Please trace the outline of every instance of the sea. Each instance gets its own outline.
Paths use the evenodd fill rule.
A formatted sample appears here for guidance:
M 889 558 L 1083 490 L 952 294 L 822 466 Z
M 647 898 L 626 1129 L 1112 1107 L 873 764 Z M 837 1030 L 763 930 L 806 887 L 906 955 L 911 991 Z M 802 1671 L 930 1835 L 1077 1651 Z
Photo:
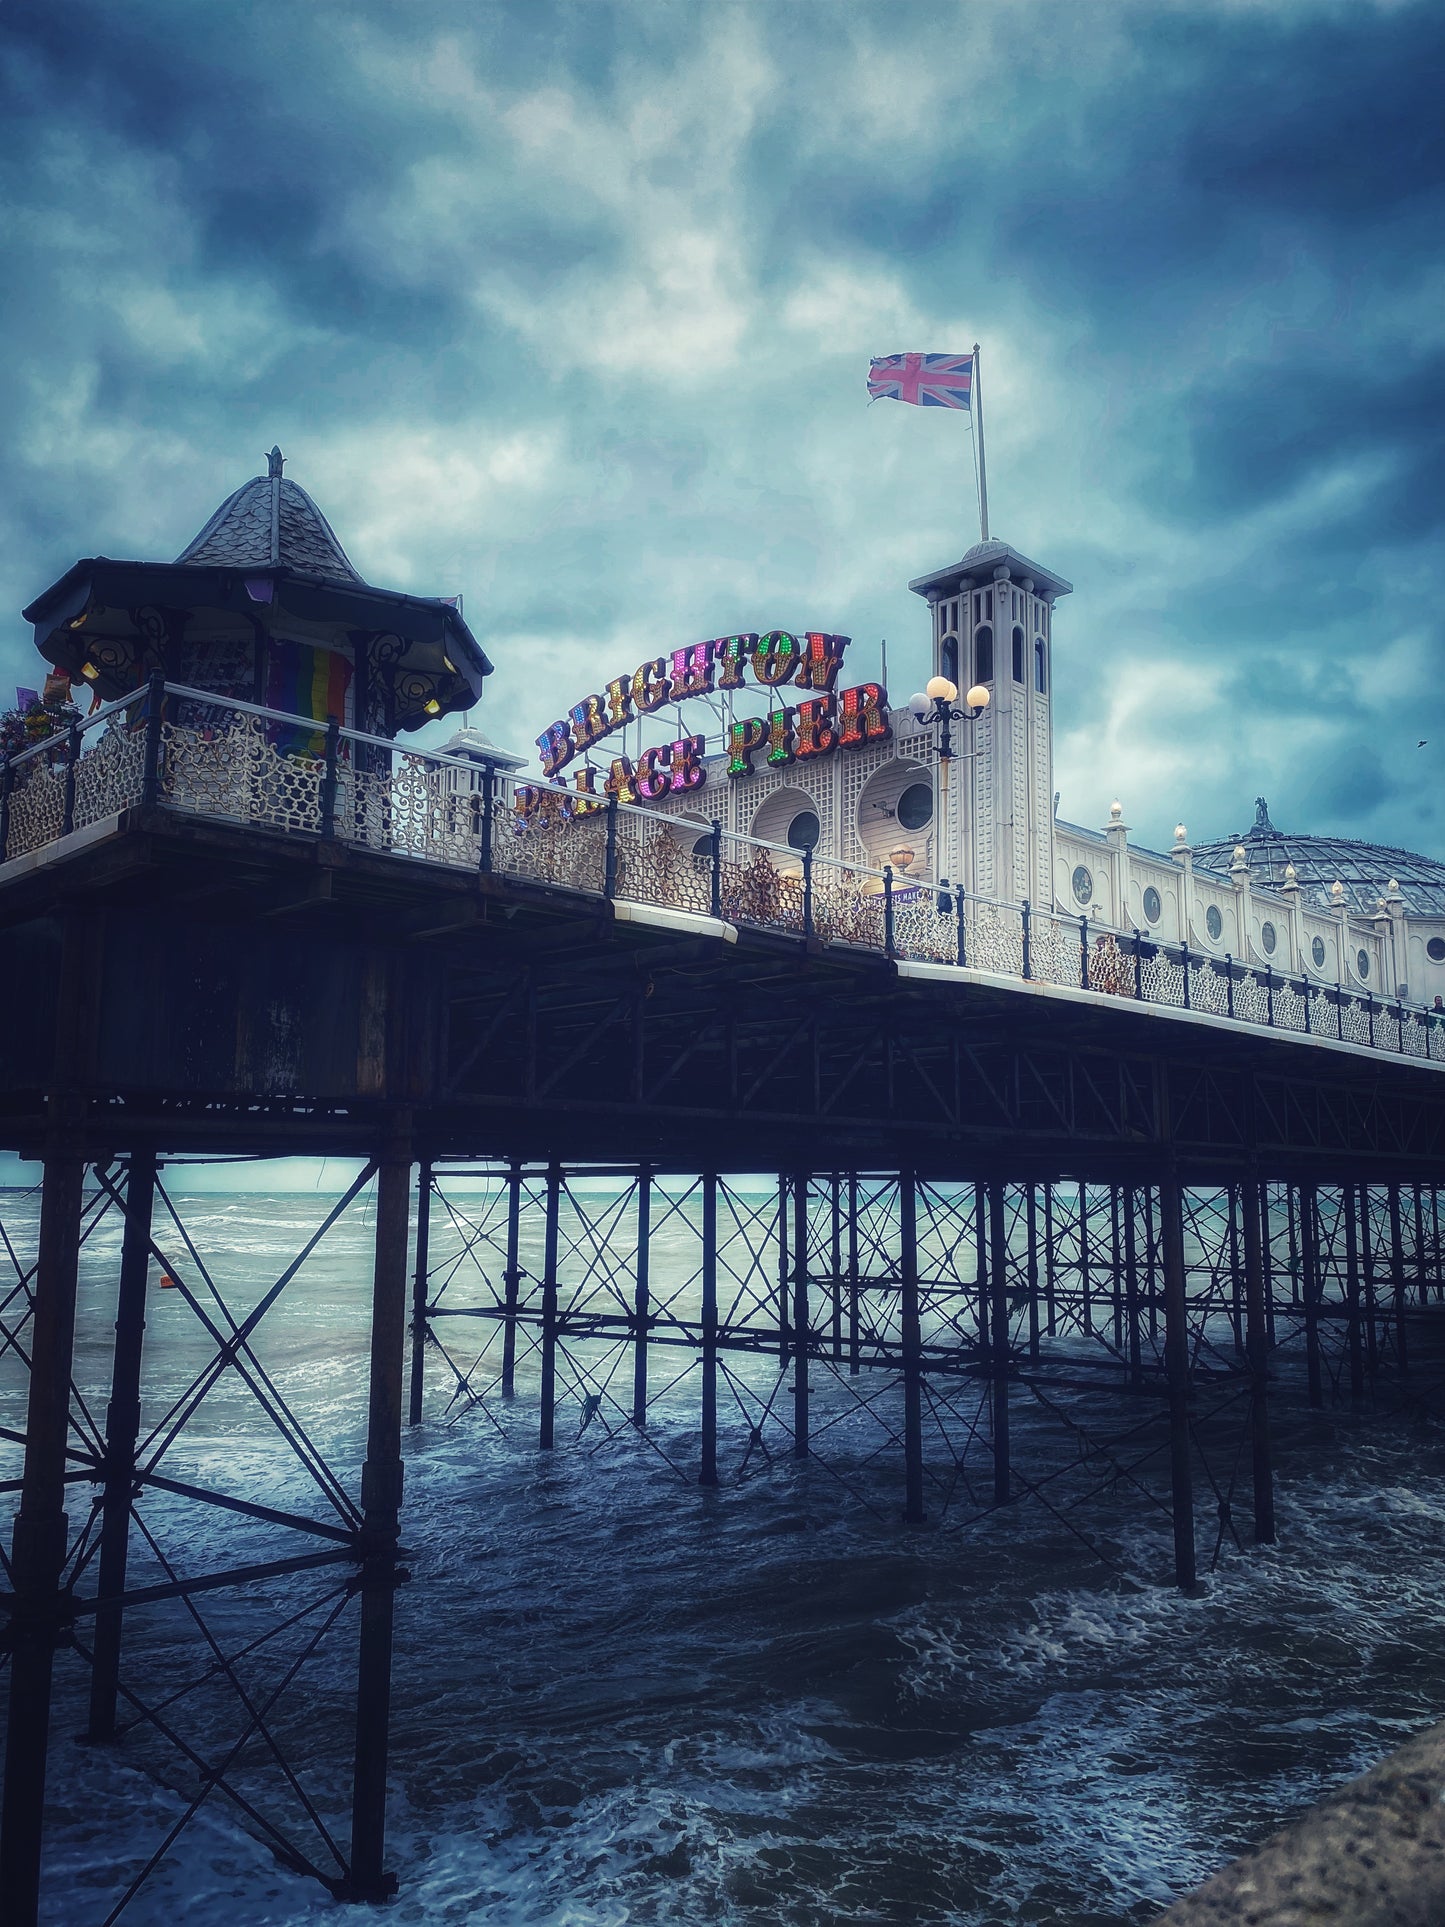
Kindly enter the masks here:
M 663 1390 L 645 1438 L 610 1408 L 563 1403 L 556 1450 L 541 1453 L 526 1360 L 514 1403 L 460 1397 L 450 1365 L 429 1357 L 427 1418 L 406 1437 L 405 1584 L 397 1594 L 388 1855 L 399 1889 L 389 1906 L 339 1909 L 320 1883 L 278 1862 L 257 1813 L 324 1871 L 336 1870 L 324 1840 L 345 1844 L 356 1611 L 335 1568 L 135 1608 L 126 1631 L 124 1738 L 113 1748 L 85 1744 L 88 1629 L 57 1660 L 43 1917 L 58 1926 L 249 1927 L 321 1922 L 834 1927 L 834 1923 L 1139 1925 L 1224 1862 L 1445 1712 L 1445 1426 L 1426 1408 L 1310 1413 L 1286 1387 L 1277 1403 L 1278 1544 L 1238 1547 L 1201 1506 L 1202 1585 L 1189 1597 L 1170 1584 L 1168 1522 L 1125 1480 L 1092 1498 L 1085 1537 L 1044 1504 L 1018 1504 L 970 1526 L 904 1527 L 897 1455 L 841 1427 L 825 1447 L 829 1389 L 819 1388 L 819 1460 L 748 1448 L 747 1399 L 764 1395 L 777 1361 L 744 1361 L 725 1416 L 722 1484 L 696 1485 L 696 1378 Z M 371 1197 L 345 1211 L 257 1328 L 256 1353 L 274 1391 L 353 1493 L 364 1440 Z M 283 1192 L 203 1190 L 204 1174 L 175 1170 L 158 1238 L 214 1324 L 255 1304 L 330 1209 L 331 1174 Z M 316 1479 L 236 1372 L 221 1373 L 165 1453 L 169 1477 L 278 1508 L 332 1518 Z M 130 1583 L 139 1586 L 323 1544 L 164 1491 L 141 1501 Z M 161 1438 L 215 1345 L 186 1296 L 153 1277 L 147 1308 L 145 1430 Z M 92 1417 L 104 1413 L 119 1223 L 99 1215 L 84 1247 L 75 1379 Z M 21 1267 L 34 1244 L 39 1200 L 21 1185 L 0 1195 L 0 1221 Z M 17 1429 L 25 1387 L 14 1346 L 0 1362 L 0 1424 Z M 443 1334 L 463 1373 L 486 1333 Z M 92 1487 L 71 1486 L 72 1534 L 86 1530 Z M 469 1235 L 450 1220 L 433 1235 L 439 1263 Z M 1026 1463 L 1035 1417 L 1020 1406 L 1016 1450 Z M 666 1227 L 654 1248 L 655 1290 L 667 1289 Z

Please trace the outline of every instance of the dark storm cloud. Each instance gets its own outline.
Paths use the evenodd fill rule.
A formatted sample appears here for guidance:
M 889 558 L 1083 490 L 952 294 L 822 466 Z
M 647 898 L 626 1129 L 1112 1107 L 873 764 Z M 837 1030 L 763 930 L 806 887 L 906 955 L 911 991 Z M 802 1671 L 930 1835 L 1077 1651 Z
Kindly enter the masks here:
M 1117 789 L 1142 835 L 1227 829 L 1268 789 L 1277 821 L 1437 846 L 1444 832 L 1419 735 L 1445 740 L 1440 704 L 1445 338 L 1440 327 L 1445 150 L 1435 94 L 1445 33 L 1436 4 L 847 4 L 417 4 L 22 4 L 0 12 L 0 214 L 9 280 L 1 412 L 11 485 L 0 501 L 0 595 L 14 609 L 81 552 L 173 554 L 278 436 L 366 572 L 467 598 L 495 660 L 492 729 L 525 747 L 558 695 L 641 645 L 769 619 L 828 622 L 917 672 L 924 618 L 905 581 L 966 545 L 970 480 L 962 422 L 861 406 L 867 354 L 986 342 L 995 528 L 1077 581 L 1060 617 L 1056 684 L 1064 813 L 1096 821 Z M 15 628 L 4 646 L 5 681 L 35 677 Z

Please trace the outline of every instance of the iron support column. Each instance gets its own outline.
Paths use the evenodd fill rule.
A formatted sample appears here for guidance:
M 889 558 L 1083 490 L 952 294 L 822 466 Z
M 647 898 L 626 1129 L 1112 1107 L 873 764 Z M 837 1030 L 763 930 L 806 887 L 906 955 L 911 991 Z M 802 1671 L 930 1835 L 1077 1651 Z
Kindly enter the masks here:
M 410 1145 L 401 1137 L 388 1145 L 378 1167 L 372 1310 L 367 1450 L 361 1478 L 363 1521 L 359 1534 L 361 1603 L 350 1875 L 345 1894 L 351 1899 L 377 1901 L 395 1892 L 396 1878 L 384 1870 L 386 1799 L 394 1612 L 403 1471 L 401 1452 L 411 1174 Z
M 916 1196 L 914 1173 L 910 1169 L 900 1172 L 899 1183 L 901 1336 L 904 1400 L 905 1522 L 918 1525 L 925 1522 L 922 1435 L 922 1366 L 917 1254 Z
M 701 1454 L 700 1485 L 714 1488 L 718 1483 L 717 1454 L 717 1350 L 718 1328 L 717 1284 L 717 1175 L 711 1171 L 703 1176 L 702 1211 L 701 1329 L 702 1333 Z
M 1361 1321 L 1361 1290 L 1355 1190 L 1353 1186 L 1347 1185 L 1341 1188 L 1345 1230 L 1347 1332 L 1346 1338 L 1350 1372 L 1351 1401 L 1362 1402 L 1364 1394 L 1364 1375 Z
M 1008 1503 L 1011 1483 L 1009 1412 L 1010 1327 L 1008 1285 L 1007 1201 L 1004 1183 L 991 1179 L 987 1186 L 990 1244 L 989 1291 L 989 1364 L 991 1391 L 995 1504 Z
M 808 1221 L 809 1179 L 807 1174 L 799 1172 L 793 1178 L 792 1299 L 792 1337 L 794 1380 L 794 1457 L 803 1458 L 809 1454 L 809 1305 L 808 1278 Z
M 1240 1204 L 1242 1209 L 1246 1299 L 1246 1346 L 1250 1380 L 1250 1414 L 1255 1544 L 1272 1544 L 1276 1541 L 1267 1395 L 1268 1338 L 1265 1271 L 1263 1260 L 1262 1221 L 1267 1209 L 1267 1191 L 1253 1175 L 1240 1188 Z
M 1193 1588 L 1197 1578 L 1194 1529 L 1189 1417 L 1189 1344 L 1183 1234 L 1183 1201 L 1178 1177 L 1172 1169 L 1161 1178 L 1160 1195 L 1166 1366 L 1168 1388 L 1171 1483 L 1176 1583 L 1183 1589 Z
M 429 1227 L 433 1183 L 432 1164 L 428 1159 L 419 1166 L 416 1245 L 413 1275 L 409 1423 L 415 1425 L 420 1423 L 423 1403 L 425 1346 L 429 1335 L 428 1300 L 429 1276 Z
M 1390 1226 L 1392 1283 L 1397 1368 L 1403 1374 L 1408 1373 L 1408 1349 L 1405 1317 L 1406 1311 L 1406 1287 L 1400 1185 L 1392 1181 L 1388 1187 L 1388 1203 Z
M 151 1222 L 156 1170 L 154 1151 L 141 1151 L 130 1156 L 126 1187 L 125 1220 L 120 1266 L 111 1395 L 106 1416 L 106 1462 L 102 1504 L 97 1589 L 99 1599 L 118 1598 L 125 1590 L 136 1445 L 141 1417 L 140 1392 Z M 99 1743 L 114 1741 L 123 1609 L 117 1604 L 97 1607 L 87 1739 Z
M 504 1400 L 511 1400 L 515 1394 L 516 1336 L 521 1271 L 519 1265 L 522 1176 L 520 1163 L 512 1159 L 508 1171 L 508 1206 L 506 1260 L 503 1278 L 504 1286 L 503 1354 L 501 1380 L 501 1393 Z
M 539 1447 L 545 1450 L 553 1449 L 555 1440 L 556 1356 L 557 1349 L 558 1287 L 557 1275 L 561 1186 L 561 1168 L 554 1159 L 547 1169 L 544 1256 L 542 1289 L 541 1380 L 540 1394 Z
M 1309 1402 L 1312 1407 L 1323 1407 L 1323 1382 L 1319 1335 L 1320 1278 L 1316 1187 L 1312 1181 L 1298 1186 L 1298 1208 L 1308 1391 Z
M 639 1431 L 646 1428 L 648 1393 L 650 1313 L 650 1238 L 651 1170 L 645 1165 L 639 1168 L 637 1183 L 637 1246 L 634 1288 L 633 1373 L 632 1423 Z M 703 1209 L 707 1209 L 706 1192 Z
M 60 1583 L 66 1555 L 68 1520 L 63 1506 L 83 1181 L 86 1165 L 70 1146 L 55 1145 L 45 1159 L 34 1297 L 29 1391 L 21 1504 L 13 1529 L 10 1697 L 0 1829 L 0 1887 L 7 1927 L 31 1927 L 37 1918 L 53 1660 L 60 1627 Z

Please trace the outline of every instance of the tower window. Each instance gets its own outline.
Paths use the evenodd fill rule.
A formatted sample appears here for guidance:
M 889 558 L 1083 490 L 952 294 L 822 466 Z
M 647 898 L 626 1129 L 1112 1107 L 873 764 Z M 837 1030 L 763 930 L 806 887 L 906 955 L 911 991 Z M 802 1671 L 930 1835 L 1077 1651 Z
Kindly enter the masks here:
M 1012 659 L 1013 679 L 1021 684 L 1025 679 L 1024 662 L 1024 633 L 1022 627 L 1014 626 L 1012 633 Z
M 1046 647 L 1042 636 L 1035 639 L 1034 649 L 1035 657 L 1035 687 L 1038 692 L 1045 693 L 1047 689 Z
M 957 685 L 958 681 L 958 639 L 956 635 L 948 635 L 943 638 L 940 648 L 940 674 Z
M 993 590 L 988 590 L 984 592 L 984 613 L 985 617 L 991 620 L 993 615 Z
M 975 638 L 975 670 L 976 680 L 981 683 L 987 683 L 993 680 L 993 639 L 991 627 L 983 626 L 978 629 Z

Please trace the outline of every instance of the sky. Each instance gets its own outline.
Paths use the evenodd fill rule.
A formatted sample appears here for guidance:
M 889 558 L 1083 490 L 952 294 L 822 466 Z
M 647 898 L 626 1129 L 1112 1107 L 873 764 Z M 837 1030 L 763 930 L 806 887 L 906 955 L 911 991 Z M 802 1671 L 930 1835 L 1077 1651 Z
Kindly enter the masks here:
M 1361 836 L 1445 856 L 1441 517 L 1445 506 L 1445 6 L 1365 0 L 819 0 L 336 0 L 6 1 L 0 9 L 0 233 L 6 267 L 0 394 L 0 695 L 38 675 L 20 608 L 82 554 L 171 559 L 277 441 L 368 581 L 427 594 L 464 594 L 467 619 L 496 666 L 474 720 L 519 752 L 567 705 L 650 656 L 736 629 L 817 628 L 851 635 L 850 665 L 875 674 L 884 637 L 896 702 L 926 674 L 927 612 L 907 580 L 956 560 L 979 533 L 968 416 L 866 400 L 870 355 L 983 348 L 991 531 L 1076 584 L 1055 615 L 1056 778 L 1066 819 L 1098 826 L 1117 796 L 1138 839 L 1166 848 L 1180 819 L 1197 841 L 1245 827 L 1262 793 L 1279 828 Z

